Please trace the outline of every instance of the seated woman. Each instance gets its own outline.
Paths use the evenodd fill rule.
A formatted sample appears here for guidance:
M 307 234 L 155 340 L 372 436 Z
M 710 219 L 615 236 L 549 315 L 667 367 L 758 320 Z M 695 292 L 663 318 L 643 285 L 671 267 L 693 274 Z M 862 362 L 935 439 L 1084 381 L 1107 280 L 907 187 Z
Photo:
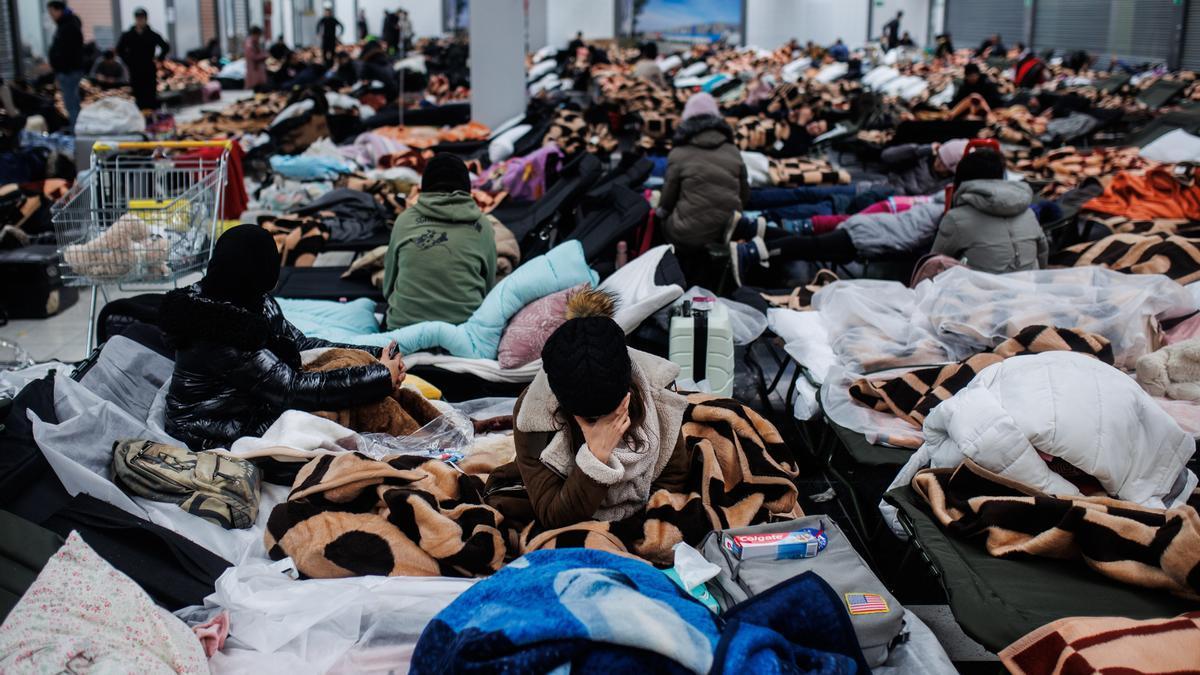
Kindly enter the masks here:
M 687 101 L 668 161 L 666 176 L 659 204 L 659 215 L 664 218 L 664 234 L 668 242 L 689 249 L 701 249 L 710 244 L 726 243 L 735 214 L 743 208 L 750 195 L 747 170 L 734 140 L 733 131 L 721 116 L 715 99 L 707 93 L 697 93 Z
M 405 379 L 405 367 L 399 354 L 381 355 L 378 349 L 345 346 L 307 337 L 285 319 L 278 304 L 268 294 L 278 281 L 280 258 L 272 236 L 256 225 L 240 225 L 225 232 L 217 241 L 206 275 L 197 284 L 168 293 L 161 304 L 160 325 L 177 354 L 167 397 L 166 432 L 194 449 L 225 447 L 242 436 L 260 436 L 285 410 L 328 411 L 374 402 L 389 396 Z M 300 351 L 328 347 L 346 347 L 371 351 L 381 360 L 379 364 L 319 372 L 303 372 Z
M 1001 273 L 1039 269 L 1047 265 L 1048 246 L 1043 229 L 1031 207 L 1034 193 L 1027 183 L 1004 180 L 1006 169 L 1004 157 L 990 148 L 968 154 L 960 163 L 956 174 L 952 206 L 942 218 L 931 252 L 949 256 L 976 270 L 993 273 Z
M 127 68 L 117 58 L 114 50 L 106 50 L 103 54 L 101 59 L 97 60 L 90 74 L 90 79 L 102 89 L 110 89 L 122 87 L 129 83 L 129 76 Z
M 463 159 L 442 152 L 430 160 L 422 177 L 421 192 L 416 202 L 397 218 L 392 231 L 385 260 L 383 291 L 388 303 L 386 323 L 388 329 L 395 329 L 426 321 L 442 321 L 453 324 L 463 323 L 472 315 L 495 284 L 497 257 L 494 229 L 490 221 L 480 210 L 471 194 L 470 176 Z
M 683 490 L 691 462 L 680 432 L 688 400 L 670 389 L 680 369 L 671 362 L 628 348 L 623 329 L 612 319 L 613 299 L 600 291 L 585 291 L 575 294 L 568 303 L 568 321 L 549 338 L 542 353 L 543 369 L 522 395 L 514 408 L 516 463 L 539 525 L 552 529 L 591 520 L 616 521 L 639 512 L 656 489 Z

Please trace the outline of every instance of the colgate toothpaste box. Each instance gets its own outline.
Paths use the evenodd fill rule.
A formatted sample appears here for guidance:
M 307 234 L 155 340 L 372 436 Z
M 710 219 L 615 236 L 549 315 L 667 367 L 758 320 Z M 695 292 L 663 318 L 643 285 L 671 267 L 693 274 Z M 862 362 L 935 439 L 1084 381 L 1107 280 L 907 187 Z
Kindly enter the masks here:
M 724 542 L 727 549 L 740 559 L 794 559 L 814 557 L 826 547 L 827 539 L 823 527 L 819 529 L 806 528 L 789 532 L 749 534 L 728 536 L 724 537 Z

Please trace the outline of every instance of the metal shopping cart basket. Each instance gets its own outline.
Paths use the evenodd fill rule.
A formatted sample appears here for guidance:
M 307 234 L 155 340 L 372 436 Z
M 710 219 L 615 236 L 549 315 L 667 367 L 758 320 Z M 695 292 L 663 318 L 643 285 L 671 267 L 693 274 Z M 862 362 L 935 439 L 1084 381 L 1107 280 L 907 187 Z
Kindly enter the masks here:
M 107 285 L 123 289 L 177 285 L 182 277 L 205 268 L 210 258 L 223 208 L 231 141 L 129 142 L 110 143 L 101 141 L 92 146 L 92 169 L 81 176 L 69 192 L 50 208 L 66 286 L 91 286 L 87 351 L 93 348 L 98 292 L 108 301 Z

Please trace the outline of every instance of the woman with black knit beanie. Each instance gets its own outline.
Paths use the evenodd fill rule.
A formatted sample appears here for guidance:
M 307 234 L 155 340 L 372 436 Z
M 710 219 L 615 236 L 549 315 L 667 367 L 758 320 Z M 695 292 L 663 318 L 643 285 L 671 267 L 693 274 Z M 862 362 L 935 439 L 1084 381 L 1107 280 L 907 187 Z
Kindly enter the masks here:
M 542 352 L 543 368 L 519 399 L 514 411 L 516 463 L 539 525 L 553 529 L 589 520 L 617 521 L 641 511 L 656 489 L 682 491 L 691 463 L 680 432 L 688 401 L 671 389 L 680 369 L 669 361 L 627 347 L 624 331 L 612 318 L 615 307 L 612 297 L 598 291 L 581 291 L 568 301 L 568 320 L 549 338 Z
M 219 236 L 205 276 L 198 283 L 166 294 L 160 312 L 160 326 L 176 352 L 175 366 L 166 401 L 166 432 L 195 450 L 225 447 L 242 436 L 260 436 L 287 409 L 310 411 L 335 410 L 377 401 L 390 395 L 406 376 L 403 361 L 394 350 L 335 344 L 305 336 L 284 317 L 278 303 L 268 295 L 279 279 L 280 257 L 272 236 L 257 225 L 239 225 Z M 300 351 L 329 347 L 346 347 L 370 352 L 381 359 L 378 364 L 318 372 L 303 372 Z
M 952 203 L 940 222 L 931 252 L 948 256 L 975 270 L 996 274 L 1039 269 L 1046 267 L 1048 255 L 1048 241 L 1031 206 L 1035 195 L 1028 183 L 1006 180 L 1006 162 L 1003 155 L 991 149 L 983 149 L 965 155 L 956 170 Z

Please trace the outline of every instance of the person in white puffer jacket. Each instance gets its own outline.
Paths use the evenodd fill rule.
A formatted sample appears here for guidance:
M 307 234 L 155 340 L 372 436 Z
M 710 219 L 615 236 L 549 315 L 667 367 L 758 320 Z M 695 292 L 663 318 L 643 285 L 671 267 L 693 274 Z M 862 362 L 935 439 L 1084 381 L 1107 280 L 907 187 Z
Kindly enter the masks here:
M 908 484 L 920 469 L 957 467 L 966 458 L 993 472 L 1051 495 L 1080 495 L 1078 487 L 1051 469 L 1039 453 L 1058 458 L 1095 478 L 1109 495 L 1150 508 L 1170 508 L 1183 505 L 1197 485 L 1197 477 L 1184 465 L 1195 451 L 1195 441 L 1128 374 L 1089 356 L 1068 351 L 1016 356 L 984 369 L 962 390 L 932 410 L 924 422 L 925 444 L 911 457 L 889 489 Z

